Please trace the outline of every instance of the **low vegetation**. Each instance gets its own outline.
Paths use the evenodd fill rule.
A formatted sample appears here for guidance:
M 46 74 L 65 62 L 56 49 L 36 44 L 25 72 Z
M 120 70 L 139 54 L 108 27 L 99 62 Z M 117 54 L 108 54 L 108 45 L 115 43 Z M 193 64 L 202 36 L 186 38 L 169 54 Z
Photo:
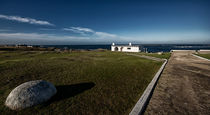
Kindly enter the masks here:
M 195 54 L 197 55 L 205 58 L 210 59 L 210 54 Z
M 36 46 L 38 47 L 22 47 L 8 46 L 0 46 L 0 51 L 51 51 L 55 49 L 49 48 L 43 48 Z
M 105 52 L 97 52 L 91 51 L 67 53 L 68 52 L 47 52 L 39 51 L 33 52 L 21 51 L 5 52 L 0 52 L 0 113 L 7 114 L 65 114 L 69 113 L 74 114 L 120 114 L 128 114 L 131 110 L 157 71 L 160 67 L 162 63 L 133 56 L 129 56 L 125 53 L 104 51 Z M 56 86 L 58 93 L 49 101 L 43 104 L 39 105 L 19 111 L 13 111 L 4 106 L 5 99 L 13 88 L 25 82 L 32 80 L 38 80 L 41 79 L 51 82 Z
M 169 52 L 165 52 L 161 54 L 155 53 L 146 53 L 140 52 L 142 53 L 138 53 L 136 54 L 150 56 L 164 59 L 169 59 L 171 55 L 171 53 Z

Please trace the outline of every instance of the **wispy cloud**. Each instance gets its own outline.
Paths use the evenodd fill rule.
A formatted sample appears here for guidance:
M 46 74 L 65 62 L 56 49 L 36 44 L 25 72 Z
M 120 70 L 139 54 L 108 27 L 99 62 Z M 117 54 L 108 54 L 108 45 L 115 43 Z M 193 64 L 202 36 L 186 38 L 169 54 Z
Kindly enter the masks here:
M 83 42 L 83 41 L 87 41 L 92 42 L 88 40 L 90 39 L 86 37 L 71 36 L 51 34 L 32 33 L 0 33 L 0 44 L 35 44 L 33 45 L 40 44 L 45 45 L 49 44 L 53 45 L 52 44 L 58 45 L 59 44 L 63 45 L 64 44 L 79 44 Z
M 83 32 L 95 32 L 93 30 L 89 28 L 77 27 L 71 27 L 72 30 L 75 30 Z
M 65 34 L 65 35 L 61 33 L 62 34 L 52 34 L 34 33 L 17 33 L 5 32 L 0 32 L 0 44 L 9 44 L 7 43 L 14 44 L 20 43 L 31 44 L 72 44 L 92 44 L 96 43 L 103 44 L 109 43 L 117 41 L 122 41 L 123 39 L 124 38 L 117 35 L 104 32 L 99 32 L 89 28 L 76 27 L 72 27 L 70 28 L 64 28 L 61 30 L 68 31 L 69 31 L 80 34 L 78 35 L 80 36 L 69 34 L 71 35 Z M 60 29 L 52 28 L 39 28 L 39 30 L 58 30 Z
M 66 35 L 50 34 L 32 33 L 11 33 L 3 32 L 5 33 L 0 33 L 0 44 L 19 44 L 17 43 L 26 44 L 61 44 L 93 44 L 97 43 L 102 44 L 109 43 L 113 42 L 113 39 L 108 39 L 101 36 L 107 36 L 107 35 L 100 33 L 100 37 L 95 35 L 96 36 L 82 36 Z
M 85 37 L 71 36 L 65 36 L 67 35 L 63 36 L 63 35 L 47 34 L 33 33 L 0 33 L 0 40 L 1 42 L 1 38 L 14 39 L 18 40 L 19 39 L 32 40 L 30 39 L 37 40 L 85 40 L 89 38 Z
M 76 33 L 83 34 L 81 35 L 86 35 L 91 33 L 95 33 L 93 32 L 95 31 L 89 28 L 77 27 L 72 27 L 68 28 L 63 28 L 64 31 L 70 31 Z
M 25 23 L 33 24 L 38 25 L 44 25 L 51 26 L 55 26 L 55 25 L 47 21 L 38 20 L 31 18 L 22 17 L 18 16 L 14 16 L 2 15 L 0 13 L 0 19 L 4 19 L 14 21 Z
M 117 37 L 117 35 L 104 32 L 95 32 L 95 35 L 103 37 L 111 37 L 112 38 Z
M 130 42 L 139 43 L 166 43 L 166 41 L 162 41 L 163 39 L 168 40 L 167 43 L 184 43 L 182 42 L 189 43 L 210 43 L 210 35 L 209 33 L 197 32 L 183 33 L 179 33 L 161 34 L 149 33 L 144 35 L 140 35 L 136 37 L 128 37 L 120 36 L 102 32 L 95 32 L 94 35 L 90 36 L 76 36 L 72 35 L 52 34 L 32 33 L 18 33 L 4 32 L 0 32 L 0 44 L 15 44 L 19 43 L 24 44 L 44 44 L 42 45 L 51 44 L 109 44 L 113 42 L 120 43 L 126 43 Z
M 64 31 L 70 31 L 76 33 L 78 33 L 82 35 L 91 35 L 92 37 L 105 38 L 110 38 L 119 37 L 117 35 L 104 32 L 102 32 L 94 31 L 93 29 L 81 27 L 72 27 L 68 28 L 63 28 Z

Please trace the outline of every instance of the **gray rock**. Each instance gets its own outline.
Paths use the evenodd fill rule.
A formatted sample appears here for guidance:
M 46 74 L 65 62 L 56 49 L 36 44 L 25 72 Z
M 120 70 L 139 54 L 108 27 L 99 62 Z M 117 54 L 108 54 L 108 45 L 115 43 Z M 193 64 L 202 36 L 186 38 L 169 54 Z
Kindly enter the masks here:
M 24 108 L 33 106 L 44 102 L 48 100 L 54 95 L 55 95 L 57 91 L 53 84 L 50 83 L 46 81 L 42 80 L 37 80 L 35 81 L 30 81 L 22 84 L 17 87 L 11 91 L 11 92 L 7 98 L 5 104 L 8 107 L 13 110 L 19 110 L 24 109 Z

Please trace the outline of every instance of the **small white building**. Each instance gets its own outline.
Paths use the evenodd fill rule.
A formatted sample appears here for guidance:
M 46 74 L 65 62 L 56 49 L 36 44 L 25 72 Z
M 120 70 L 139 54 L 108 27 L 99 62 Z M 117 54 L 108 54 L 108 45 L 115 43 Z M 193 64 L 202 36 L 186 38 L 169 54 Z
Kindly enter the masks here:
M 112 43 L 111 47 L 111 51 L 115 51 L 124 52 L 140 52 L 140 47 L 137 45 L 132 45 L 130 42 L 129 45 L 115 45 L 115 43 Z

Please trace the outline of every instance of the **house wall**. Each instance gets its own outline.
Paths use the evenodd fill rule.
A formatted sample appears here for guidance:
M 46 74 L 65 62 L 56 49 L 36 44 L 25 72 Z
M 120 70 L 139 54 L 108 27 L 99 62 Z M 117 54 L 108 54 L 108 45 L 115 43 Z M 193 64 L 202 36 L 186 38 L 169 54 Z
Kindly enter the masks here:
M 138 46 L 111 46 L 111 51 L 116 51 L 129 52 L 139 52 L 140 51 Z
M 201 54 L 209 54 L 210 52 L 210 50 L 199 50 L 198 52 Z
M 116 51 L 114 50 L 115 46 L 111 46 L 111 51 Z
M 132 46 L 130 47 L 123 47 L 122 51 L 125 52 L 139 52 L 139 47 L 136 47 Z M 131 49 L 128 49 L 129 48 Z

